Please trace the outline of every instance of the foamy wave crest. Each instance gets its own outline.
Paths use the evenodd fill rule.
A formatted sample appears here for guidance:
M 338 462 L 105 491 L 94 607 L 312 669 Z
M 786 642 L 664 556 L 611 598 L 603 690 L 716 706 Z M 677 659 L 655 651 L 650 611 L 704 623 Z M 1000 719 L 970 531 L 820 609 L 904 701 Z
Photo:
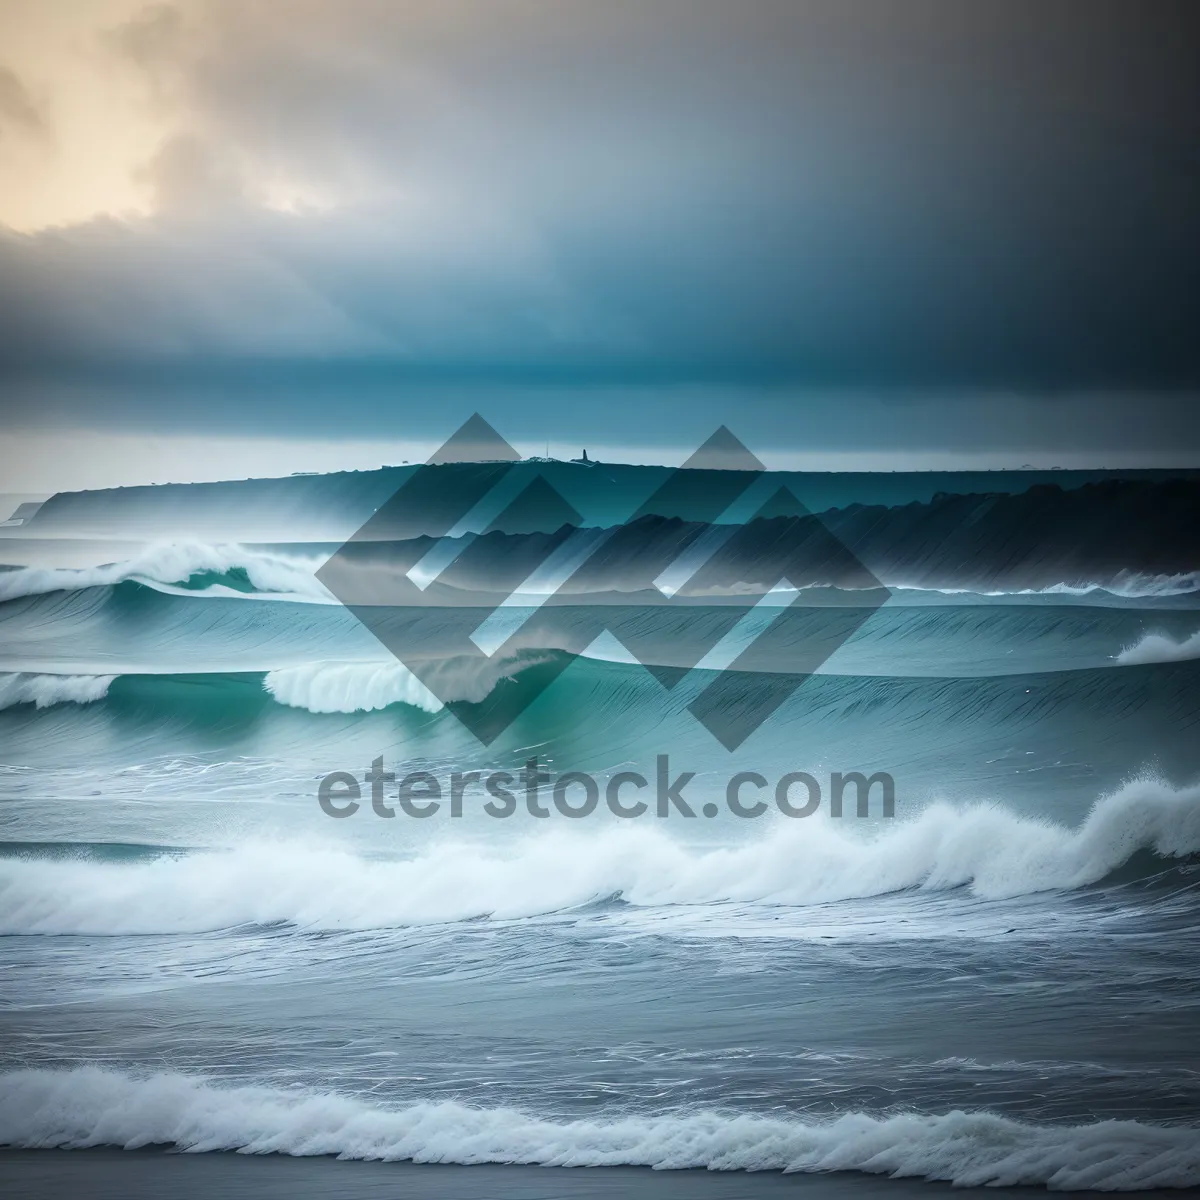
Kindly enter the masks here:
M 377 710 L 401 702 L 431 713 L 443 708 L 443 700 L 478 703 L 485 699 L 499 682 L 552 657 L 555 651 L 526 649 L 503 657 L 484 659 L 452 657 L 427 664 L 436 695 L 400 662 L 320 662 L 268 671 L 263 686 L 282 704 L 318 713 L 346 713 Z
M 273 670 L 266 674 L 262 685 L 279 703 L 317 713 L 348 713 L 381 709 L 397 703 L 407 704 L 432 714 L 444 706 L 407 668 L 397 661 L 383 663 L 317 663 Z
M 1141 573 L 1127 572 L 1118 575 L 1115 581 L 1104 589 L 1118 594 L 1132 597 L 1180 595 L 1200 591 L 1200 570 L 1170 575 L 1157 575 Z
M 67 860 L 7 859 L 0 861 L 0 934 L 145 934 L 210 931 L 247 924 L 287 924 L 310 930 L 365 929 L 448 922 L 484 917 L 514 919 L 556 912 L 619 896 L 629 905 L 646 907 L 724 903 L 800 906 L 915 889 L 943 890 L 965 887 L 980 897 L 996 899 L 1049 890 L 1078 888 L 1102 880 L 1141 850 L 1172 858 L 1200 853 L 1200 786 L 1178 791 L 1144 780 L 1100 801 L 1079 829 L 1021 818 L 996 807 L 934 805 L 916 818 L 867 838 L 842 833 L 834 822 L 776 822 L 763 838 L 713 850 L 688 848 L 656 829 L 633 822 L 585 834 L 554 831 L 530 837 L 507 851 L 488 845 L 441 841 L 406 860 L 365 860 L 340 850 L 276 843 L 126 863 Z
M 991 590 L 972 587 L 935 587 L 912 583 L 887 581 L 887 586 L 904 591 L 920 592 L 925 591 L 949 595 L 977 595 L 989 597 L 1051 595 L 1088 595 L 1100 592 L 1131 599 L 1186 595 L 1200 591 L 1200 571 L 1196 571 L 1166 575 L 1124 571 L 1117 574 L 1113 579 L 1103 582 L 1058 583 L 1032 588 Z
M 186 584 L 193 576 L 211 573 L 222 574 L 240 568 L 257 591 L 280 596 L 332 602 L 331 596 L 313 575 L 322 561 L 253 550 L 237 545 L 211 545 L 189 542 L 151 546 L 138 556 L 112 564 L 86 568 L 55 568 L 27 567 L 0 573 L 0 601 L 52 592 L 118 584 L 129 580 L 156 585 Z M 241 595 L 234 589 L 215 584 L 204 590 L 210 594 Z
M 604 1119 L 548 1120 L 510 1108 L 476 1108 L 452 1101 L 391 1107 L 345 1095 L 252 1086 L 219 1087 L 204 1079 L 168 1073 L 145 1077 L 88 1067 L 57 1071 L 23 1070 L 0 1074 L 0 1145 L 23 1148 L 141 1147 L 166 1144 L 190 1152 L 232 1151 L 300 1156 L 333 1155 L 346 1159 L 474 1164 L 496 1163 L 570 1167 L 640 1166 L 653 1168 L 804 1172 L 852 1171 L 950 1182 L 962 1186 L 1044 1185 L 1062 1190 L 1133 1190 L 1200 1185 L 1200 1138 L 1196 1129 L 1110 1120 L 1075 1126 L 1047 1126 L 1016 1121 L 985 1112 L 907 1113 L 879 1117 L 853 1111 L 825 1121 L 696 1110 Z
M 60 703 L 89 703 L 103 698 L 116 676 L 32 674 L 26 673 L 1 673 L 0 678 L 0 710 L 22 704 L 32 703 L 40 710 Z
M 1137 643 L 1126 647 L 1117 657 L 1118 663 L 1125 665 L 1136 665 L 1156 663 L 1185 661 L 1200 658 L 1200 630 L 1178 643 L 1164 634 L 1149 634 L 1140 639 Z
M 1100 591 L 1127 598 L 1144 598 L 1163 597 L 1189 594 L 1200 590 L 1200 572 L 1189 572 L 1170 575 L 1159 575 L 1127 571 L 1119 573 L 1112 581 L 1075 584 L 1061 583 L 1038 589 L 1028 589 L 1017 594 L 1075 594 L 1084 595 Z

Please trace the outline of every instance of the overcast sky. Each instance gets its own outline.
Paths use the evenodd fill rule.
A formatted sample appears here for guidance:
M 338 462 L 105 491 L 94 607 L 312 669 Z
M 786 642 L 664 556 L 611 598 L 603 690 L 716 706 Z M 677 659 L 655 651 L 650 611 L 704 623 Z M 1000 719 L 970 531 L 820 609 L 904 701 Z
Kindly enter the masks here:
M 478 408 L 512 439 L 632 448 L 684 446 L 714 415 L 778 451 L 1016 458 L 1200 462 L 1200 427 L 1192 407 L 1200 370 L 1200 13 L 1193 0 L 969 0 L 437 0 L 192 1 L 148 6 L 132 0 L 0 0 L 0 420 L 9 434 L 0 467 L 18 478 L 17 434 L 70 438 L 79 428 L 137 437 L 422 443 Z

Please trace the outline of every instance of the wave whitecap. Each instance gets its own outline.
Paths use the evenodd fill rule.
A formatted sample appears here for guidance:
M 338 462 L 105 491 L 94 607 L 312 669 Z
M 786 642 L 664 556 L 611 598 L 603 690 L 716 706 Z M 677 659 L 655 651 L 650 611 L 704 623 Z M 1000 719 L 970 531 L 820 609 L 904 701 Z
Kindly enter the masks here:
M 32 703 L 40 710 L 60 703 L 85 704 L 104 698 L 116 676 L 35 674 L 27 673 L 0 673 L 0 710 L 22 704 Z
M 1128 599 L 1167 597 L 1188 595 L 1200 591 L 1200 571 L 1166 574 L 1123 571 L 1106 581 L 1062 582 L 1036 587 L 990 590 L 984 587 L 955 586 L 938 586 L 889 580 L 884 581 L 887 587 L 901 591 L 939 593 L 945 595 L 974 595 L 988 597 L 1055 595 L 1084 596 L 1102 593 Z
M 698 1110 L 604 1119 L 548 1120 L 510 1108 L 475 1108 L 454 1101 L 390 1107 L 349 1096 L 250 1086 L 222 1087 L 200 1078 L 165 1073 L 145 1077 L 88 1067 L 65 1070 L 21 1070 L 0 1075 L 0 1144 L 23 1148 L 140 1147 L 165 1144 L 191 1152 L 233 1151 L 301 1156 L 334 1155 L 347 1159 L 475 1164 L 494 1163 L 574 1167 L 641 1166 L 653 1168 L 805 1172 L 853 1171 L 951 1182 L 961 1186 L 1043 1185 L 1065 1190 L 1129 1190 L 1200 1185 L 1200 1140 L 1195 1129 L 1110 1120 L 1075 1126 L 1052 1126 L 1016 1121 L 985 1112 L 907 1113 L 879 1117 L 855 1111 L 824 1121 Z
M 317 713 L 349 713 L 382 709 L 399 702 L 431 713 L 439 711 L 444 705 L 407 668 L 397 661 L 382 663 L 316 663 L 272 670 L 264 676 L 263 686 L 279 703 Z
M 1104 584 L 1094 583 L 1073 586 L 1064 584 L 1042 590 L 1066 592 L 1104 590 L 1112 594 L 1131 598 L 1182 595 L 1200 591 L 1200 571 L 1192 571 L 1173 574 L 1157 574 L 1129 571 L 1122 571 L 1112 580 Z
M 349 852 L 296 844 L 263 844 L 129 863 L 21 858 L 0 861 L 0 933 L 109 935 L 203 932 L 243 925 L 285 924 L 311 930 L 365 929 L 449 922 L 476 918 L 519 919 L 574 908 L 618 895 L 633 907 L 733 903 L 800 906 L 915 889 L 944 890 L 965 887 L 977 896 L 996 899 L 1050 890 L 1075 889 L 1101 881 L 1142 851 L 1178 858 L 1200 853 L 1200 786 L 1176 791 L 1154 781 L 1139 781 L 1100 801 L 1078 829 L 1020 817 L 996 807 L 933 805 L 916 818 L 865 838 L 844 833 L 832 822 L 775 823 L 764 838 L 722 848 L 696 849 L 636 823 L 585 835 L 552 832 L 524 839 L 507 852 L 490 845 L 444 841 L 406 860 L 364 860 Z
M 1178 643 L 1168 636 L 1160 633 L 1147 634 L 1135 644 L 1126 647 L 1117 657 L 1118 664 L 1127 665 L 1139 665 L 1155 663 L 1187 661 L 1200 658 L 1200 630 Z
M 257 591 L 278 598 L 303 598 L 312 601 L 333 602 L 329 594 L 314 575 L 322 560 L 252 550 L 239 545 L 209 545 L 195 541 L 150 546 L 138 556 L 110 564 L 84 568 L 26 567 L 0 572 L 0 601 L 61 591 L 71 591 L 135 581 L 152 585 L 183 585 L 196 576 L 241 571 Z M 204 590 L 209 594 L 238 595 L 236 590 L 216 582 Z
M 550 660 L 556 652 L 551 649 L 520 649 L 513 653 L 493 658 L 476 659 L 454 656 L 427 664 L 428 676 L 436 689 L 436 695 L 404 665 L 395 660 L 384 662 L 316 662 L 272 670 L 265 674 L 263 686 L 279 703 L 317 713 L 347 713 L 378 710 L 400 702 L 431 713 L 441 710 L 444 701 L 482 702 L 500 682 L 536 664 Z

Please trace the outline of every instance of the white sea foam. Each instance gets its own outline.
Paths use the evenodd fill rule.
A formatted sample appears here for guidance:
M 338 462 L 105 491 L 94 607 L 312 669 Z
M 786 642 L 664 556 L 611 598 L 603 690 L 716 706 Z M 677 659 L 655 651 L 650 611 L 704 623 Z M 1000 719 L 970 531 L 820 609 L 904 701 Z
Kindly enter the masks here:
M 322 560 L 252 550 L 235 544 L 209 545 L 193 541 L 149 546 L 138 556 L 110 564 L 84 568 L 25 567 L 0 573 L 0 601 L 60 591 L 113 585 L 130 580 L 158 586 L 163 590 L 183 591 L 169 587 L 187 582 L 194 575 L 243 569 L 254 588 L 279 598 L 295 598 L 331 602 L 332 597 L 313 575 Z M 203 590 L 209 594 L 244 595 L 234 589 L 215 584 Z M 192 590 L 182 594 L 197 595 Z
M 1200 631 L 1197 631 L 1178 643 L 1168 636 L 1160 633 L 1147 634 L 1136 643 L 1124 648 L 1117 657 L 1118 664 L 1133 665 L 1185 661 L 1200 658 Z
M 406 860 L 364 860 L 351 852 L 302 844 L 258 844 L 132 863 L 9 858 L 0 861 L 0 934 L 142 934 L 210 931 L 246 924 L 288 924 L 310 930 L 365 929 L 448 922 L 474 918 L 517 919 L 560 911 L 619 895 L 630 905 L 645 907 L 733 903 L 800 906 L 915 889 L 942 890 L 963 887 L 983 898 L 1001 898 L 1050 890 L 1079 888 L 1103 879 L 1141 850 L 1175 858 L 1200 853 L 1200 786 L 1176 791 L 1155 781 L 1139 781 L 1100 801 L 1080 827 L 1073 829 L 986 806 L 933 806 L 911 821 L 883 827 L 872 837 L 849 835 L 833 821 L 777 821 L 755 839 L 719 848 L 690 848 L 642 821 L 571 833 L 556 830 L 526 838 L 503 850 L 492 843 L 436 842 Z
M 0 572 L 0 601 L 64 590 L 77 590 L 135 580 L 172 594 L 194 595 L 201 594 L 299 600 L 327 603 L 337 602 L 314 576 L 323 558 L 252 549 L 236 544 L 205 544 L 194 540 L 150 545 L 138 556 L 114 563 L 84 568 L 23 567 Z M 1102 592 L 1126 598 L 1174 596 L 1200 592 L 1200 570 L 1168 575 L 1124 571 L 1108 581 L 1070 583 L 1062 582 L 1036 588 L 991 590 L 975 587 L 939 587 L 888 579 L 887 586 L 903 592 L 994 597 L 1046 595 L 1085 595 Z M 241 567 L 257 591 L 251 595 L 215 582 L 202 590 L 180 588 L 195 574 L 227 572 Z M 799 589 L 821 591 L 828 586 L 815 583 Z M 745 590 L 739 585 L 726 590 L 733 594 Z
M 60 703 L 86 704 L 103 698 L 116 676 L 36 674 L 28 673 L 0 673 L 0 710 L 22 704 L 32 703 L 40 710 Z
M 887 580 L 885 586 L 902 591 L 925 592 L 947 595 L 975 595 L 987 597 L 1054 595 L 1087 595 L 1103 593 L 1130 599 L 1186 595 L 1200 591 L 1200 571 L 1171 574 L 1158 574 L 1123 571 L 1110 580 L 1072 583 L 1063 582 L 1032 588 L 990 590 L 980 587 L 941 587 Z
M 348 713 L 381 709 L 396 703 L 404 703 L 431 713 L 440 710 L 444 705 L 402 664 L 394 660 L 389 662 L 315 663 L 272 670 L 264 677 L 264 688 L 281 704 L 318 713 Z
M 1059 1190 L 1133 1190 L 1200 1185 L 1200 1136 L 1194 1127 L 1165 1127 L 1111 1120 L 1073 1126 L 1028 1124 L 985 1112 L 903 1113 L 883 1117 L 852 1111 L 827 1120 L 755 1115 L 701 1109 L 600 1119 L 550 1120 L 507 1107 L 478 1108 L 451 1101 L 390 1106 L 345 1095 L 253 1086 L 220 1086 L 201 1078 L 166 1073 L 143 1077 L 83 1066 L 67 1070 L 19 1070 L 0 1075 L 0 1144 L 24 1148 L 140 1147 L 165 1144 L 191 1152 L 231 1151 L 354 1159 L 472 1164 L 494 1163 L 573 1167 L 630 1165 L 656 1168 L 804 1172 L 852 1171 L 946 1181 L 963 1186 L 1045 1185 Z
M 1115 594 L 1133 597 L 1180 595 L 1200 591 L 1200 570 L 1168 575 L 1133 572 L 1122 572 L 1105 589 Z
M 401 702 L 432 713 L 441 709 L 444 701 L 482 702 L 492 691 L 498 682 L 552 656 L 554 651 L 529 649 L 494 658 L 452 657 L 427 664 L 432 691 L 405 666 L 394 660 L 382 662 L 318 662 L 271 670 L 264 678 L 264 688 L 280 703 L 318 713 L 346 713 L 377 710 Z

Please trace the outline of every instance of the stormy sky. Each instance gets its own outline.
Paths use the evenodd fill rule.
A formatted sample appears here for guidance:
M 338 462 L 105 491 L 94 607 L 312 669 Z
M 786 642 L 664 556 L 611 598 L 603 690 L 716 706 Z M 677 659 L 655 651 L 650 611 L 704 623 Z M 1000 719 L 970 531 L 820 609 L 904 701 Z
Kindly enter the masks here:
M 668 445 L 679 428 L 733 415 L 779 443 L 883 451 L 891 444 L 1020 455 L 1137 452 L 1200 460 L 1200 431 L 1192 407 L 1200 366 L 1200 9 L 1175 0 L 736 0 L 386 0 L 195 0 L 147 6 L 132 0 L 0 1 L 0 418 L 7 429 L 308 438 L 436 438 L 439 425 L 477 407 L 514 437 Z

